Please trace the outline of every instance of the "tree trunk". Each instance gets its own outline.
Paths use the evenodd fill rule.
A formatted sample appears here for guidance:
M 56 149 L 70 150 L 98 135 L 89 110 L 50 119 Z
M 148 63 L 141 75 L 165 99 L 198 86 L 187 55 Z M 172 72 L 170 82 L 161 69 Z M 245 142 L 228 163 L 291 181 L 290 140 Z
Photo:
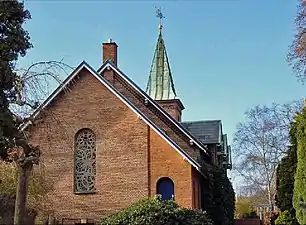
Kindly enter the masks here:
M 18 180 L 16 194 L 15 208 L 14 219 L 14 225 L 21 225 L 25 224 L 26 211 L 28 186 L 28 182 L 29 174 L 31 170 L 31 167 L 22 167 L 18 164 Z
M 274 208 L 273 200 L 271 192 L 270 180 L 271 179 L 267 178 L 268 184 L 267 188 L 268 194 L 269 209 L 269 212 L 272 212 Z

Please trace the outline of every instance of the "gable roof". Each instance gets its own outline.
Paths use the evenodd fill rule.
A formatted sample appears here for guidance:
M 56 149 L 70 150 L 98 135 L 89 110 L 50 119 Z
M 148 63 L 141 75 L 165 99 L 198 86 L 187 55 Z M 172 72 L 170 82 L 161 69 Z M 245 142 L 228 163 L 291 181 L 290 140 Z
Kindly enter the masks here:
M 208 155 L 208 153 L 205 146 L 195 137 L 187 130 L 176 120 L 169 114 L 156 102 L 145 92 L 137 85 L 127 76 L 116 66 L 110 61 L 106 61 L 97 71 L 100 75 L 105 69 L 110 68 L 113 70 L 121 77 L 139 93 L 147 100 L 149 101 L 152 106 L 153 106 L 167 118 L 169 122 L 179 129 L 180 132 L 191 140 L 196 146 L 202 150 Z
M 186 128 L 189 132 L 199 139 L 202 143 L 207 144 L 217 143 L 221 143 L 222 135 L 222 127 L 221 120 L 205 120 L 203 121 L 199 121 L 181 122 L 181 125 Z
M 86 69 L 99 81 L 110 91 L 117 97 L 126 105 L 137 115 L 148 125 L 160 136 L 169 144 L 185 159 L 195 168 L 200 172 L 201 165 L 197 162 L 191 157 L 181 148 L 172 140 L 158 127 L 145 115 L 138 109 L 126 98 L 119 92 L 106 80 L 93 69 L 91 66 L 84 61 L 63 81 L 63 82 L 34 112 L 32 115 L 33 118 L 37 117 L 41 111 L 47 107 L 56 97 L 57 95 L 61 93 L 64 89 L 76 76 L 82 69 Z M 28 121 L 19 128 L 23 130 L 32 123 Z M 109 66 L 109 62 L 104 65 Z

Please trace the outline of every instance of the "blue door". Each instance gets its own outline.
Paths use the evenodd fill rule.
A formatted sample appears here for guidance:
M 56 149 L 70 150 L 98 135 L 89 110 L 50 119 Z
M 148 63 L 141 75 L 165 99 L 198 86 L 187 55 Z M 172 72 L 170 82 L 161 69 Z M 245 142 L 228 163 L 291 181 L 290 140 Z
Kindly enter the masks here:
M 163 201 L 164 200 L 171 200 L 174 196 L 174 184 L 172 180 L 169 178 L 166 177 L 159 179 L 157 183 L 157 194 L 161 195 Z

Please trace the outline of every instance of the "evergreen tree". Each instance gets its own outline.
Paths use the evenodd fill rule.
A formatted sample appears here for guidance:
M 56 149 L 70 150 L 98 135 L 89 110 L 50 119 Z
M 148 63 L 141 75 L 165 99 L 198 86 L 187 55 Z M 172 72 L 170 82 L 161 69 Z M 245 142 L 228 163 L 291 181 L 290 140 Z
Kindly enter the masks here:
M 14 139 L 18 137 L 17 123 L 16 119 L 10 110 L 9 105 L 11 101 L 15 101 L 17 97 L 16 92 L 15 84 L 17 81 L 17 75 L 15 71 L 15 63 L 19 56 L 25 56 L 27 50 L 32 47 L 28 33 L 23 29 L 22 25 L 26 20 L 31 18 L 29 11 L 25 10 L 23 4 L 18 2 L 17 0 L 11 1 L 0 1 L 0 156 L 3 160 L 7 158 L 7 150 L 14 145 Z
M 234 221 L 235 205 L 235 193 L 232 184 L 227 176 L 226 171 L 221 168 L 212 168 L 210 172 L 210 186 L 211 194 L 210 198 L 203 199 L 204 208 L 208 213 L 208 214 L 213 221 L 215 225 L 232 225 Z
M 25 21 L 31 18 L 29 11 L 24 9 L 24 5 L 16 0 L 12 0 L 8 1 L 0 1 L 0 157 L 5 160 L 8 159 L 8 150 L 15 146 L 18 149 L 22 149 L 23 153 L 23 157 L 19 159 L 18 164 L 19 164 L 18 183 L 16 194 L 15 214 L 14 223 L 17 224 L 24 224 L 23 221 L 26 211 L 27 189 L 28 184 L 27 183 L 29 172 L 33 164 L 38 162 L 39 153 L 39 149 L 30 145 L 27 141 L 22 132 L 19 131 L 18 127 L 22 121 L 11 112 L 10 107 L 11 103 L 18 103 L 23 84 L 20 78 L 15 71 L 15 63 L 19 56 L 23 57 L 26 53 L 26 51 L 32 47 L 28 33 L 22 27 Z
M 296 133 L 297 129 L 296 123 L 292 123 L 290 130 L 290 147 L 286 155 L 281 161 L 277 169 L 277 177 L 276 184 L 277 192 L 275 198 L 276 203 L 277 207 L 282 211 L 280 212 L 287 212 L 280 215 L 285 216 L 283 215 L 290 216 L 291 220 L 290 224 L 294 224 L 297 225 L 298 223 L 295 217 L 295 210 L 293 207 L 292 200 L 293 196 L 294 180 L 296 171 L 297 161 L 297 144 Z
M 303 207 L 306 201 L 306 190 L 305 186 L 306 182 L 306 108 L 304 107 L 301 113 L 297 115 L 296 119 L 297 127 L 297 131 L 296 135 L 297 141 L 297 165 L 294 185 L 293 198 L 293 205 L 296 211 L 296 217 L 299 223 L 304 225 L 305 223 L 306 225 L 306 209 Z

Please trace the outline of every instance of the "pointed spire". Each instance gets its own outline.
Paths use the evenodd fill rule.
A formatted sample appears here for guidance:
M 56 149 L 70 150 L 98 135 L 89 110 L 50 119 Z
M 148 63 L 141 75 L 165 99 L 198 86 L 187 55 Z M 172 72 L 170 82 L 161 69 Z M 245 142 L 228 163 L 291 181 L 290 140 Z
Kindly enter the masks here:
M 176 94 L 173 81 L 169 63 L 164 42 L 162 34 L 162 30 L 163 26 L 160 22 L 159 29 L 159 34 L 157 43 L 152 63 L 149 75 L 149 79 L 147 85 L 146 92 L 155 100 L 168 100 L 176 98 Z M 160 19 L 164 18 L 160 10 L 157 10 L 157 15 Z

